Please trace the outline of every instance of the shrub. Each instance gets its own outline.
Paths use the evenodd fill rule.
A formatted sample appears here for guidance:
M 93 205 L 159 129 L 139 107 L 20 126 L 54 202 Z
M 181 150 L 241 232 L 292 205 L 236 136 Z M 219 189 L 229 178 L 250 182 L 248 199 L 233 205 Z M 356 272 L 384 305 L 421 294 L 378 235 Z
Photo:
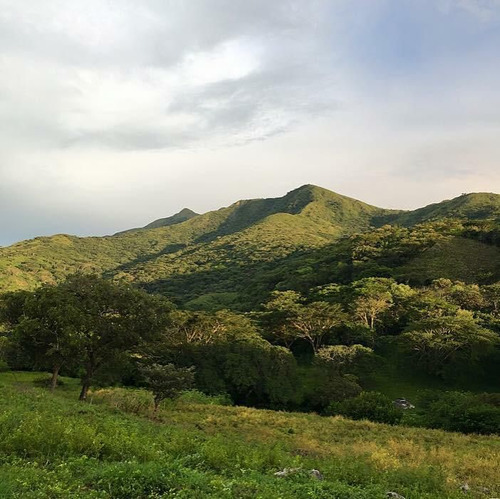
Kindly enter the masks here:
M 500 407 L 498 406 L 499 394 L 482 394 L 478 395 L 464 392 L 434 392 L 430 391 L 424 393 L 420 398 L 420 424 L 434 428 L 438 428 L 450 431 L 457 431 L 465 433 L 476 433 L 485 434 L 500 433 Z
M 188 390 L 181 394 L 178 399 L 180 403 L 181 402 L 196 404 L 207 405 L 216 405 L 229 406 L 234 404 L 228 394 L 208 395 L 198 390 Z
M 403 415 L 403 411 L 395 406 L 391 400 L 386 396 L 380 393 L 374 392 L 363 392 L 356 397 L 339 402 L 334 402 L 327 408 L 327 413 L 331 415 L 341 415 L 353 419 L 367 419 L 376 422 L 391 424 L 397 424 L 401 419 Z
M 153 364 L 150 366 L 145 366 L 140 369 L 149 388 L 152 390 L 154 398 L 154 410 L 156 412 L 161 402 L 165 399 L 173 399 L 178 397 L 182 391 L 189 389 L 194 383 L 194 367 L 177 367 L 172 364 L 161 365 L 159 364 Z

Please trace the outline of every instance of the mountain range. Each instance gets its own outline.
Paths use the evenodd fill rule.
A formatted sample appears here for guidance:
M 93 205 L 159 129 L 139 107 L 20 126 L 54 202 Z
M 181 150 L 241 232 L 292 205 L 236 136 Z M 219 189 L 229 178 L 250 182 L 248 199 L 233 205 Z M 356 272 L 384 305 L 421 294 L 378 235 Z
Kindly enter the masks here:
M 229 305 L 242 288 L 243 283 L 255 280 L 256 275 L 265 272 L 270 275 L 276 267 L 291 259 L 302 258 L 300 267 L 289 270 L 295 272 L 306 266 L 303 259 L 314 259 L 315 252 L 337 246 L 348 236 L 377 230 L 387 225 L 411 228 L 420 224 L 453 219 L 465 221 L 500 221 L 500 195 L 489 193 L 464 194 L 459 197 L 412 211 L 390 210 L 376 207 L 313 185 L 304 185 L 278 198 L 242 200 L 221 209 L 203 214 L 198 214 L 187 208 L 172 216 L 158 219 L 142 227 L 103 237 L 79 237 L 62 234 L 23 241 L 0 249 L 0 291 L 35 288 L 41 284 L 57 282 L 69 274 L 79 271 L 90 272 L 133 283 L 154 291 L 159 291 L 184 302 L 216 299 Z M 479 261 L 484 260 L 487 268 L 480 271 L 494 275 L 500 265 L 497 248 L 474 241 L 481 247 L 473 249 Z M 444 251 L 449 251 L 450 238 L 440 243 Z M 272 280 L 265 285 L 270 289 L 280 283 Z

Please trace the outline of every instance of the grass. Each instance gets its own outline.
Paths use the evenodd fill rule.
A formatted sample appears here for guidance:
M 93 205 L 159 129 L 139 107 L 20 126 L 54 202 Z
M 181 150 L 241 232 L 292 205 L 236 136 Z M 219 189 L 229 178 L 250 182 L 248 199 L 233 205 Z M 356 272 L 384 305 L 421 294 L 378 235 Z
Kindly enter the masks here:
M 191 395 L 163 405 L 157 415 L 153 415 L 150 395 L 143 390 L 115 389 L 93 390 L 90 403 L 77 403 L 78 381 L 65 378 L 64 383 L 54 394 L 34 383 L 40 373 L 1 373 L 0 381 L 0 497 L 26 498 L 107 497 L 119 498 L 160 497 L 199 498 L 308 498 L 383 499 L 388 491 L 394 491 L 408 498 L 463 498 L 460 486 L 467 482 L 471 488 L 470 497 L 493 497 L 499 494 L 498 465 L 500 458 L 500 438 L 475 436 L 385 425 L 339 418 L 324 418 L 310 414 L 297 414 L 211 404 L 211 399 Z M 286 467 L 302 469 L 286 478 L 276 477 L 273 473 Z M 312 478 L 308 471 L 315 468 L 325 476 L 322 481 Z

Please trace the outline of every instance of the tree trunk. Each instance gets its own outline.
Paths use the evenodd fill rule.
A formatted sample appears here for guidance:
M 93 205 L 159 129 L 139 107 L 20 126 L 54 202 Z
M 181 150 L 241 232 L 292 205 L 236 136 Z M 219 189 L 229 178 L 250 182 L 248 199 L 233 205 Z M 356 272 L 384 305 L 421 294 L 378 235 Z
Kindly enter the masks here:
M 90 386 L 90 379 L 87 377 L 86 376 L 82 382 L 82 387 L 79 398 L 80 401 L 86 401 L 87 397 L 88 390 Z
M 57 383 L 59 372 L 61 366 L 59 365 L 57 365 L 53 367 L 53 368 L 50 387 L 52 392 L 54 391 L 57 385 Z
M 92 350 L 88 350 L 88 359 L 86 363 L 86 370 L 83 378 L 82 379 L 82 387 L 79 398 L 80 401 L 86 401 L 89 388 L 94 374 L 98 366 L 95 360 L 94 354 Z

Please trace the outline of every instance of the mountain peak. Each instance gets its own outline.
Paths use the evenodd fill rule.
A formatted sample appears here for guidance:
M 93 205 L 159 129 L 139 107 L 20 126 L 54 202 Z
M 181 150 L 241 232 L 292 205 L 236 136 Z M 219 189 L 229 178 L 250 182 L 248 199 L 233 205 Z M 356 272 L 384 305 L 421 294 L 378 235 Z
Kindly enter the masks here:
M 182 210 L 175 214 L 169 217 L 159 219 L 152 222 L 144 227 L 144 229 L 150 229 L 168 226 L 173 225 L 184 222 L 194 217 L 198 216 L 198 214 L 192 210 L 188 208 L 183 208 Z
M 178 224 L 186 221 L 199 215 L 192 210 L 188 208 L 184 208 L 176 214 L 165 218 L 158 219 L 150 223 L 143 227 L 131 229 L 116 233 L 115 235 L 125 234 L 126 233 L 135 232 L 143 230 L 169 226 Z

